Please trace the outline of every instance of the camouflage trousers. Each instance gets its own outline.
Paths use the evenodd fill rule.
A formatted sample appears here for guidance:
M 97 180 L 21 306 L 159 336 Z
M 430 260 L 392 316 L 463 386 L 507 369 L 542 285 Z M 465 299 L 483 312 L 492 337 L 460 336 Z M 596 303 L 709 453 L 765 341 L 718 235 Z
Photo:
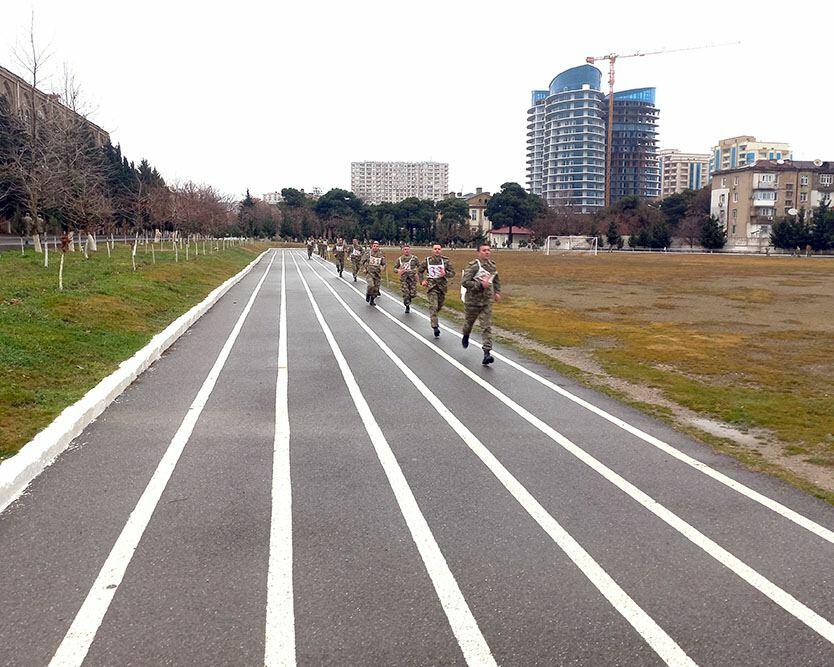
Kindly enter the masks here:
M 309 260 L 312 256 L 313 252 L 313 247 L 307 247 L 307 252 L 308 258 Z
M 438 321 L 438 314 L 443 307 L 445 300 L 446 292 L 443 290 L 435 288 L 428 291 L 427 296 L 429 304 L 431 327 L 436 328 L 439 326 Z
M 361 258 L 351 258 L 352 272 L 354 278 L 356 278 L 359 272 L 360 268 L 360 264 Z
M 381 273 L 379 272 L 368 271 L 366 278 L 367 286 L 366 295 L 376 298 L 380 295 Z
M 417 293 L 417 283 L 415 273 L 407 273 L 400 276 L 401 287 L 401 291 L 404 305 L 409 305 Z
M 343 255 L 335 254 L 336 264 L 336 268 L 340 276 L 344 269 L 345 260 Z
M 462 333 L 469 336 L 476 320 L 480 321 L 482 344 L 483 350 L 491 350 L 493 341 L 491 329 L 492 321 L 492 300 L 485 301 L 466 301 L 465 306 L 465 320 Z

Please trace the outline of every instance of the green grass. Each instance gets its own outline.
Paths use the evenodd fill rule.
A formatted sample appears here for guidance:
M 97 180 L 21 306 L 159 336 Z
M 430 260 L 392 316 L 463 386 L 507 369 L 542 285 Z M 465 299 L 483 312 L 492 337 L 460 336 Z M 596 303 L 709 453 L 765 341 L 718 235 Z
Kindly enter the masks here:
M 129 247 L 117 245 L 111 259 L 103 246 L 86 261 L 81 253 L 66 253 L 64 271 L 64 292 L 57 291 L 59 253 L 50 253 L 50 268 L 43 268 L 43 256 L 29 251 L 25 257 L 11 251 L 0 255 L 0 459 L 11 456 L 66 408 L 77 400 L 150 340 L 152 336 L 205 297 L 213 289 L 247 265 L 264 247 L 235 247 L 184 262 L 184 251 L 176 264 L 171 251 L 157 252 L 154 265 L 150 251 L 137 250 L 137 272 L 132 271 Z

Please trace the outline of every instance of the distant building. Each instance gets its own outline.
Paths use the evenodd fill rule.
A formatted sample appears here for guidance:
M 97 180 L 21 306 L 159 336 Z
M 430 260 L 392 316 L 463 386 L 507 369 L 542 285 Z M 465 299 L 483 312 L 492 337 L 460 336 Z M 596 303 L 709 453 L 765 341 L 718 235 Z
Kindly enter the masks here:
M 672 194 L 679 193 L 687 189 L 696 191 L 706 186 L 708 177 L 710 154 L 685 153 L 675 149 L 663 149 L 659 151 L 661 175 L 661 197 L 666 197 Z
M 499 247 L 506 247 L 505 245 L 509 240 L 509 226 L 490 230 L 488 238 L 490 244 Z M 529 241 L 535 233 L 531 230 L 522 226 L 516 227 L 512 227 L 513 241 L 512 247 L 518 247 L 521 241 Z
M 611 204 L 626 196 L 636 196 L 642 199 L 658 199 L 661 193 L 660 167 L 658 158 L 657 139 L 657 123 L 659 111 L 655 104 L 656 88 L 651 87 L 614 92 L 611 169 Z M 605 116 L 607 123 L 608 95 L 604 101 Z
M 709 166 L 710 178 L 716 171 L 730 169 L 747 165 L 760 160 L 769 160 L 792 159 L 790 144 L 782 142 L 758 142 L 754 136 L 745 135 L 720 140 L 717 145 L 712 148 Z
M 0 67 L 0 96 L 4 97 L 8 102 L 10 110 L 18 115 L 25 123 L 31 116 L 33 97 L 33 87 L 23 79 L 7 69 Z M 85 117 L 70 109 L 61 103 L 59 95 L 45 93 L 35 88 L 34 95 L 35 110 L 39 117 L 44 118 L 53 113 L 57 113 L 75 117 L 82 120 L 90 130 L 97 144 L 103 146 L 110 143 L 109 133 Z
M 490 223 L 486 215 L 486 207 L 492 195 L 488 192 L 483 192 L 482 188 L 478 187 L 474 193 L 469 193 L 465 194 L 452 192 L 447 195 L 448 198 L 455 198 L 464 200 L 468 204 L 469 222 L 469 227 L 473 234 L 483 234 L 485 237 L 490 228 Z
M 273 192 L 265 193 L 262 198 L 265 203 L 272 205 L 276 205 L 282 202 L 283 198 L 280 192 L 276 191 L 277 192 Z
M 831 201 L 834 190 L 834 162 L 778 160 L 761 160 L 753 164 L 738 168 L 718 171 L 713 175 L 711 187 L 711 213 L 725 226 L 729 245 L 765 247 L 768 243 L 773 221 L 790 215 L 792 210 L 804 209 L 808 213 L 825 201 Z
M 448 191 L 448 164 L 432 162 L 369 162 L 351 162 L 351 190 L 359 198 L 367 203 L 398 202 L 410 197 L 438 202 Z

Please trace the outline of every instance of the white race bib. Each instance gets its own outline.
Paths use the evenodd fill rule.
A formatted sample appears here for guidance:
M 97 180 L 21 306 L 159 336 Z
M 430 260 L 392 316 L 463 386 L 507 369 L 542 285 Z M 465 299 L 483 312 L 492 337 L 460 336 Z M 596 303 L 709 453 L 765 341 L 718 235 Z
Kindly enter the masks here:
M 493 282 L 494 274 L 490 274 L 487 270 L 481 267 L 477 274 L 475 275 L 475 279 L 482 282 L 486 277 L 488 280 L 489 285 Z
M 336 246 L 335 250 L 337 251 L 335 252 L 343 252 L 344 250 L 344 246 Z
M 381 266 L 382 258 L 382 257 L 369 256 L 369 264 L 372 266 Z
M 428 277 L 434 279 L 438 279 L 444 277 L 443 271 L 445 266 L 441 265 L 434 265 L 428 264 L 427 269 Z
M 361 255 L 361 251 L 357 249 L 353 249 L 351 253 L 351 256 L 354 257 L 360 257 Z

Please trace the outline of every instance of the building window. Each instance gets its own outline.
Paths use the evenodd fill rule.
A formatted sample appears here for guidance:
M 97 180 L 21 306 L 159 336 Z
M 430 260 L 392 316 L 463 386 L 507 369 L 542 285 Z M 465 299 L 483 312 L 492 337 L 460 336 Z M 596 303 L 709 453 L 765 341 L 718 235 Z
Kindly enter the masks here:
M 732 235 L 735 235 L 736 233 L 736 226 L 734 223 L 732 226 Z
M 722 187 L 726 187 L 726 177 L 722 177 L 721 181 L 721 185 Z
M 820 174 L 820 185 L 824 185 L 827 186 L 831 185 L 834 180 L 834 174 Z
M 737 186 L 739 183 L 739 178 L 740 177 L 736 176 L 734 178 L 733 184 Z
M 804 175 L 800 177 L 800 185 L 805 186 L 807 186 L 809 180 L 807 175 Z
M 807 193 L 803 193 L 805 192 L 799 194 L 799 202 L 802 203 L 806 203 L 807 201 Z
M 732 212 L 732 219 L 734 222 L 737 218 L 737 209 L 733 209 Z
M 739 200 L 739 196 L 737 191 L 736 191 L 734 192 L 733 193 L 733 203 L 737 203 Z

